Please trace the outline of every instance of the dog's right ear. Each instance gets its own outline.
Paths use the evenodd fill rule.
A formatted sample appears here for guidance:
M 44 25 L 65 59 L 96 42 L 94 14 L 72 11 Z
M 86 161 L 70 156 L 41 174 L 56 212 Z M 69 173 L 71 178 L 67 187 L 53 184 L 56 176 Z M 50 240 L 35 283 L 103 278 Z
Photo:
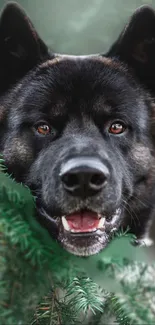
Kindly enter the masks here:
M 119 37 L 116 41 L 112 46 L 106 56 L 111 57 L 116 57 L 121 61 L 125 63 L 132 68 L 135 74 L 139 79 L 142 83 L 155 93 L 155 11 L 152 7 L 144 5 L 137 9 L 122 32 Z
M 6 5 L 2 11 L 0 19 L 0 93 L 6 90 L 40 62 L 44 60 L 49 58 L 48 48 L 41 39 L 35 29 L 31 21 L 21 7 L 16 3 L 11 2 Z

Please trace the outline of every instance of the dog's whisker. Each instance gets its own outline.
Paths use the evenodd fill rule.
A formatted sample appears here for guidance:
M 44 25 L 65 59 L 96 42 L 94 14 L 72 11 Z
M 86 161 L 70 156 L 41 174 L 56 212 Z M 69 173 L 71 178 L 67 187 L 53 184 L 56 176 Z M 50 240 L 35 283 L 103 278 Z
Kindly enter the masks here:
M 136 213 L 134 212 L 136 211 L 132 211 L 132 209 L 130 205 L 127 201 L 123 199 L 122 201 L 124 202 L 124 207 L 126 210 L 130 215 L 135 224 L 136 224 L 135 219 L 138 221 L 139 221 L 139 219 Z M 127 207 L 128 205 L 128 209 Z

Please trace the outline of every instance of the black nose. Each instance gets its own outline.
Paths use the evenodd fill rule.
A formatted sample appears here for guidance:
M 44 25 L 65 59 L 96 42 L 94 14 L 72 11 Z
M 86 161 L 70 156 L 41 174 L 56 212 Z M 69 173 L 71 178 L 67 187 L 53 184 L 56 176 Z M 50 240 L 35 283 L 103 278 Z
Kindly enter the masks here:
M 109 173 L 108 169 L 100 160 L 96 159 L 84 159 L 81 158 L 77 159 L 72 159 L 67 162 L 63 167 L 60 174 L 61 180 L 63 183 L 64 189 L 72 195 L 80 197 L 87 197 L 95 195 L 100 191 L 101 191 L 107 182 L 108 176 L 109 178 Z

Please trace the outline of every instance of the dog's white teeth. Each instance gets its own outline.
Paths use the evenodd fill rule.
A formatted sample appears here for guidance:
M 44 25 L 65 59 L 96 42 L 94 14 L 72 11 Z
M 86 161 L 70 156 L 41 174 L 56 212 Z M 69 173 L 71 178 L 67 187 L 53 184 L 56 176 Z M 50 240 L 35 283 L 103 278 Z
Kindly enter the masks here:
M 71 233 L 83 233 L 78 230 L 72 229 L 71 229 Z M 88 232 L 92 232 L 96 231 L 96 228 L 94 228 L 90 230 L 85 231 Z
M 66 231 L 70 231 L 70 228 L 68 223 L 65 217 L 66 216 L 62 216 L 62 223 L 64 227 L 64 228 Z
M 97 214 L 99 219 L 103 218 L 102 217 L 102 215 L 101 214 Z
M 105 223 L 105 217 L 101 217 L 97 228 L 103 228 L 103 227 Z

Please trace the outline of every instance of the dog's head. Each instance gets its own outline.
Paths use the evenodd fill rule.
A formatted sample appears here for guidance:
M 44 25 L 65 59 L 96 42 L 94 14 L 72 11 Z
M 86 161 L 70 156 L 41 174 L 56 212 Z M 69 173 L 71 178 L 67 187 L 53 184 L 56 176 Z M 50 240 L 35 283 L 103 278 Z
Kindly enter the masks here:
M 107 56 L 97 55 L 81 57 L 62 55 L 50 55 L 46 46 L 40 38 L 29 20 L 21 10 L 15 5 L 9 4 L 3 12 L 0 23 L 0 38 L 1 50 L 0 54 L 1 88 L 0 119 L 0 149 L 3 154 L 9 170 L 17 180 L 28 185 L 36 197 L 38 219 L 59 242 L 69 251 L 78 255 L 89 255 L 97 253 L 106 246 L 114 232 L 121 226 L 128 224 L 133 215 L 132 206 L 140 208 L 142 201 L 146 194 L 147 183 L 150 178 L 150 172 L 152 161 L 152 145 L 150 137 L 150 128 L 151 104 L 139 84 L 121 61 L 112 57 L 117 49 L 117 43 Z M 126 36 L 126 31 L 118 43 L 121 48 Z M 131 36 L 135 38 L 135 31 L 133 27 Z

